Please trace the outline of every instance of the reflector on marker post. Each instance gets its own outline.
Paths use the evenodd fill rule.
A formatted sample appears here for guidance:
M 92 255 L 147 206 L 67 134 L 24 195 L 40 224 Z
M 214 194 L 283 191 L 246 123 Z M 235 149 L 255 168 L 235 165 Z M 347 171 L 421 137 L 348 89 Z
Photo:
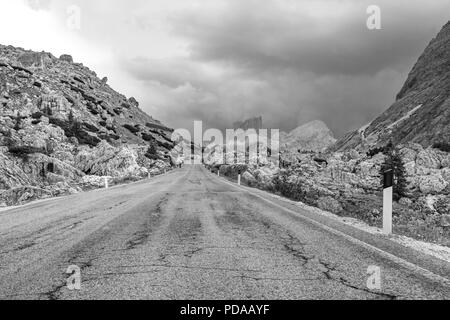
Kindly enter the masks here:
M 393 192 L 393 185 L 394 177 L 393 170 L 391 169 L 384 172 L 383 199 L 383 233 L 387 235 L 392 234 L 392 226 Z

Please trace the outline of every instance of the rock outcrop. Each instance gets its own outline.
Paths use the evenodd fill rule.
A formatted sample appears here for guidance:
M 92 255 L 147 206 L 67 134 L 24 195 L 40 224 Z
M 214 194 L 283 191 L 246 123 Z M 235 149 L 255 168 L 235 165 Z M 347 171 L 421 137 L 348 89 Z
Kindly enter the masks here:
M 151 117 L 139 108 L 139 103 L 133 98 L 127 98 L 109 87 L 106 78 L 100 80 L 95 73 L 79 63 L 74 63 L 71 55 L 62 55 L 59 59 L 47 52 L 34 52 L 10 46 L 0 46 L 0 203 L 14 204 L 36 198 L 50 196 L 61 193 L 76 192 L 89 180 L 93 181 L 98 178 L 89 179 L 85 176 L 109 176 L 113 179 L 126 179 L 144 177 L 149 173 L 171 165 L 169 153 L 173 146 L 171 136 L 173 131 Z
M 250 129 L 259 130 L 263 128 L 263 122 L 262 117 L 257 117 L 249 119 L 243 121 L 239 121 L 234 123 L 233 126 L 235 130 L 239 129 L 248 130 Z

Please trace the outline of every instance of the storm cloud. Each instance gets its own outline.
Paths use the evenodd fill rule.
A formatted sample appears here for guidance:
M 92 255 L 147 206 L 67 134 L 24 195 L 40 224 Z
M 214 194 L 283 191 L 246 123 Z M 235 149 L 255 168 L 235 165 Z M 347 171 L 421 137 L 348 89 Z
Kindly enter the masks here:
M 81 8 L 83 26 L 77 33 L 58 32 L 53 35 L 55 42 L 66 40 L 65 52 L 75 51 L 75 59 L 106 75 L 115 89 L 140 100 L 142 108 L 156 118 L 173 127 L 191 129 L 193 120 L 204 120 L 205 127 L 228 128 L 234 121 L 249 117 L 262 115 L 266 126 L 287 131 L 307 122 L 318 119 L 327 123 L 337 136 L 362 126 L 384 111 L 394 100 L 415 61 L 429 42 L 447 21 L 450 4 L 447 0 L 422 1 L 418 0 L 375 1 L 357 0 L 268 0 L 142 1 L 95 1 L 25 1 L 35 8 L 45 8 L 63 27 L 67 6 L 75 4 Z M 381 9 L 382 30 L 369 30 L 366 26 L 367 6 L 377 4 Z M 91 50 L 80 50 L 67 39 L 80 41 Z M 38 48 L 30 42 L 31 49 L 52 51 L 52 48 Z

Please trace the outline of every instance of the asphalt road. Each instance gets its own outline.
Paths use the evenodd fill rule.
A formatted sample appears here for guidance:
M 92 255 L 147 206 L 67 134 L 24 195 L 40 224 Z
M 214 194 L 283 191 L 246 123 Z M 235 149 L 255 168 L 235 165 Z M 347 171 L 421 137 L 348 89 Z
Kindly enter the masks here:
M 20 208 L 0 212 L 0 299 L 414 299 L 450 299 L 450 287 L 446 277 L 450 269 L 448 263 L 390 244 L 389 239 L 380 239 L 321 217 L 316 224 L 313 213 L 302 211 L 264 192 L 238 187 L 210 173 L 201 166 L 187 166 L 154 179 L 129 185 L 31 204 Z M 81 268 L 81 290 L 70 291 L 66 285 L 66 270 L 72 264 Z M 369 266 L 377 266 L 381 272 L 381 290 L 367 288 Z

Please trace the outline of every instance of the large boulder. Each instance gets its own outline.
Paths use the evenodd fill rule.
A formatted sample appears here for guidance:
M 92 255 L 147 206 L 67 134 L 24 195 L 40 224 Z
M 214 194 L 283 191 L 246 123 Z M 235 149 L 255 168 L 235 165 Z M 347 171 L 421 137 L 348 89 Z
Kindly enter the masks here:
M 257 181 L 253 175 L 249 172 L 247 170 L 242 176 L 242 181 L 250 185 L 253 185 L 257 183 Z
M 443 215 L 441 219 L 441 226 L 445 228 L 450 228 L 450 214 L 445 214 L 447 215 Z
M 359 164 L 360 172 L 364 177 L 370 176 L 374 177 L 378 177 L 382 165 L 386 157 L 382 154 L 378 154 L 373 157 L 364 161 L 363 161 Z
M 442 192 L 448 186 L 448 182 L 445 181 L 441 175 L 437 174 L 433 175 L 420 177 L 419 179 L 419 187 L 421 192 L 425 194 L 436 194 Z
M 30 185 L 33 183 L 33 179 L 24 172 L 24 168 L 20 164 L 24 163 L 20 160 L 12 159 L 2 152 L 0 152 L 0 190 L 5 190 L 17 187 L 26 185 Z
M 450 168 L 450 153 L 447 153 L 445 157 L 443 157 L 441 161 L 442 167 L 446 168 Z
M 62 54 L 64 55 L 61 55 L 59 59 L 62 61 L 64 61 L 68 63 L 73 63 L 73 59 L 71 55 L 66 54 Z
M 80 181 L 81 186 L 85 189 L 98 188 L 104 188 L 105 186 L 105 181 L 108 181 L 108 184 L 111 180 L 111 177 L 107 177 L 92 175 L 85 175 Z
M 441 174 L 443 178 L 446 182 L 450 184 L 450 168 L 445 168 L 441 170 Z
M 441 163 L 440 158 L 438 154 L 434 149 L 427 149 L 422 151 L 417 155 L 416 164 L 419 166 L 421 166 L 428 169 L 440 169 L 441 167 Z
M 411 148 L 405 147 L 407 148 L 403 148 L 400 150 L 400 154 L 404 162 L 404 163 L 415 162 L 417 158 L 418 153 L 417 150 L 415 150 Z
M 56 146 L 66 141 L 65 131 L 58 127 L 47 125 L 41 123 L 36 125 L 25 126 L 17 132 L 17 136 L 14 138 L 17 140 L 17 144 L 23 146 L 28 146 L 33 147 L 39 149 L 45 149 L 49 148 L 51 144 Z
M 46 67 L 52 60 L 52 56 L 50 54 L 43 52 L 24 52 L 18 56 L 17 60 L 21 65 L 22 66 L 26 68 L 37 68 L 42 69 Z
M 408 177 L 412 177 L 415 176 L 416 172 L 416 163 L 413 161 L 409 162 L 406 162 L 404 165 L 406 173 L 406 174 Z
M 271 167 L 266 167 L 260 168 L 254 171 L 253 174 L 255 178 L 262 186 L 270 189 L 273 185 L 273 180 L 275 176 L 279 171 L 279 169 L 273 166 Z
M 147 176 L 148 171 L 137 164 L 138 155 L 136 151 L 124 146 L 120 147 L 114 147 L 103 140 L 97 147 L 90 149 L 86 148 L 76 155 L 75 160 L 76 166 L 82 171 L 91 175 L 119 177 L 134 176 Z

